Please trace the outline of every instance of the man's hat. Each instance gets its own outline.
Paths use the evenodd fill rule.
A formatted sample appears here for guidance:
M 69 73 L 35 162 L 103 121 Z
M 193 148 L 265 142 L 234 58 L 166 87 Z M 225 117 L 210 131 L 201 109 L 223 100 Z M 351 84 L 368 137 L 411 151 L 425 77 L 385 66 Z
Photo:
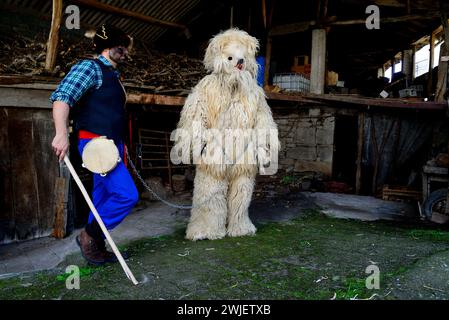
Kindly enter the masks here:
M 97 28 L 93 41 L 95 45 L 95 51 L 100 54 L 104 49 L 111 48 L 118 46 L 122 46 L 127 47 L 131 44 L 131 37 L 124 32 L 120 29 L 110 25 L 104 24 Z

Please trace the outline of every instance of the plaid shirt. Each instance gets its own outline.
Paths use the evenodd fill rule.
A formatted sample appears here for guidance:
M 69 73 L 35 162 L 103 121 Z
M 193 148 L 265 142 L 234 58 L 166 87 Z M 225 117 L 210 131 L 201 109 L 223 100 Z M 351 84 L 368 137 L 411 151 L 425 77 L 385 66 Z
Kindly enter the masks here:
M 100 66 L 92 60 L 82 60 L 73 66 L 70 71 L 52 94 L 50 98 L 50 102 L 59 101 L 65 102 L 72 108 L 88 90 L 94 87 L 96 89 L 100 88 L 102 84 L 102 72 Z M 107 59 L 100 55 L 98 59 L 107 66 L 112 66 L 110 62 Z M 119 76 L 119 71 L 115 70 L 118 78 Z

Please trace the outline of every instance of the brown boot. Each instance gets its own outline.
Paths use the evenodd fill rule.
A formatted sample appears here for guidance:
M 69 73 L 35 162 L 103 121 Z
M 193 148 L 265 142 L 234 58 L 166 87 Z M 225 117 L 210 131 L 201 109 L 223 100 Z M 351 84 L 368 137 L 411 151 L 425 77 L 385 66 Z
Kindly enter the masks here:
M 106 262 L 113 263 L 118 262 L 118 259 L 114 253 L 107 250 L 106 247 L 105 240 L 103 239 L 97 241 L 97 245 L 99 249 L 103 254 L 105 261 Z M 126 251 L 125 252 L 121 252 L 122 257 L 126 260 L 130 257 Z
M 80 247 L 83 257 L 91 264 L 99 266 L 105 264 L 106 262 L 104 253 L 98 248 L 97 242 L 93 238 L 89 236 L 85 230 L 82 230 L 78 237 L 75 239 Z

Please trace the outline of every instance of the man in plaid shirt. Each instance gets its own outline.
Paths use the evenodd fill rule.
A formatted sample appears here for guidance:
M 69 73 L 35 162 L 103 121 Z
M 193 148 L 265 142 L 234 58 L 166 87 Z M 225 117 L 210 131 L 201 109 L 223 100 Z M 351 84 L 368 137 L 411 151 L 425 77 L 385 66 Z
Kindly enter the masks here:
M 132 39 L 121 30 L 109 25 L 103 25 L 97 29 L 94 39 L 95 48 L 99 58 L 90 60 L 84 60 L 74 65 L 70 71 L 50 97 L 53 107 L 53 116 L 56 132 L 51 146 L 61 162 L 69 147 L 67 124 L 70 108 L 76 108 L 75 124 L 78 131 L 78 148 L 81 155 L 86 144 L 95 137 L 104 136 L 114 141 L 122 159 L 125 127 L 125 114 L 126 92 L 121 82 L 116 67 L 124 62 L 128 54 L 128 49 Z M 92 194 L 93 202 L 107 229 L 111 230 L 121 223 L 138 201 L 138 192 L 130 174 L 122 162 L 119 162 L 116 167 L 105 176 L 94 174 L 94 185 Z M 114 254 L 106 250 L 104 235 L 91 211 L 88 222 L 76 239 L 84 258 L 90 263 L 96 265 L 101 265 L 107 262 L 117 262 Z

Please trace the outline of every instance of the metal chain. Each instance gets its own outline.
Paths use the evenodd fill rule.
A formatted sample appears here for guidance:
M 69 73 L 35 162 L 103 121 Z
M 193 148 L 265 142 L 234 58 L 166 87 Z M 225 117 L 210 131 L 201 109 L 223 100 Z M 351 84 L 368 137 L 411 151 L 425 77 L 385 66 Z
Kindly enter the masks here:
M 129 155 L 127 147 L 125 147 L 126 156 L 129 162 L 129 163 L 137 177 L 141 182 L 146 189 L 157 199 L 167 205 L 174 208 L 188 210 L 188 209 L 192 209 L 192 206 L 188 206 L 175 204 L 169 202 L 163 199 L 150 188 L 143 179 L 137 170 Z

